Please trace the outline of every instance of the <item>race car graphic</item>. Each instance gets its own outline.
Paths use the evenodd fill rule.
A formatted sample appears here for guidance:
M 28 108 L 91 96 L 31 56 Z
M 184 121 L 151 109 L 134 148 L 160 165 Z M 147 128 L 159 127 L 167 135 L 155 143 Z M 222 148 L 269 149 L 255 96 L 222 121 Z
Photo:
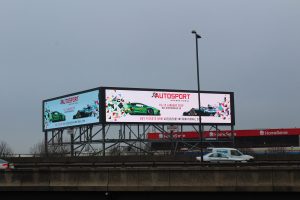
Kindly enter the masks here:
M 124 109 L 125 113 L 127 113 L 131 115 L 160 115 L 160 110 L 154 107 L 150 106 L 140 103 L 126 103 L 128 104 L 124 104 Z

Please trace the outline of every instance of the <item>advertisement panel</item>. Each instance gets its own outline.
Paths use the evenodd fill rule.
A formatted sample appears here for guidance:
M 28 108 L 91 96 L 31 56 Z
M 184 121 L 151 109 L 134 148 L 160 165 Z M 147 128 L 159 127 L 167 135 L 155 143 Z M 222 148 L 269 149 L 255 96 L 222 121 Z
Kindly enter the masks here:
M 45 130 L 56 129 L 66 127 L 78 126 L 83 125 L 99 123 L 100 122 L 99 101 L 99 89 L 78 93 L 74 93 L 74 94 L 58 98 L 43 101 L 43 117 L 44 115 L 43 124 L 43 129 Z
M 156 123 L 195 124 L 199 123 L 199 115 L 201 115 L 201 124 L 234 124 L 233 111 L 233 93 L 227 92 L 201 92 L 200 98 L 201 103 L 200 110 L 198 104 L 198 96 L 197 92 L 191 91 L 179 91 L 145 90 L 122 89 L 118 88 L 107 88 L 105 91 L 105 119 L 107 123 Z

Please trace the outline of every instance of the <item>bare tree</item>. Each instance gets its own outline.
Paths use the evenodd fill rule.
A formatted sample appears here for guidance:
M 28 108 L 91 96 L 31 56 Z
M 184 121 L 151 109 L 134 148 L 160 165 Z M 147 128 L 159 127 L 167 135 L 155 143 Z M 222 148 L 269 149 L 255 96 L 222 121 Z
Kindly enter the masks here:
M 0 143 L 0 157 L 5 157 L 9 155 L 13 154 L 13 151 L 6 142 L 2 141 Z
M 40 156 L 44 156 L 45 154 L 45 144 L 43 140 L 42 142 L 40 142 L 36 144 L 32 147 L 30 149 L 30 154 L 38 155 Z
M 56 141 L 54 144 L 55 145 L 48 145 L 48 156 L 64 156 L 70 153 L 70 145 L 65 144 L 61 144 Z M 43 141 L 36 143 L 31 149 L 30 147 L 30 153 L 41 157 L 46 156 L 45 147 L 45 142 Z

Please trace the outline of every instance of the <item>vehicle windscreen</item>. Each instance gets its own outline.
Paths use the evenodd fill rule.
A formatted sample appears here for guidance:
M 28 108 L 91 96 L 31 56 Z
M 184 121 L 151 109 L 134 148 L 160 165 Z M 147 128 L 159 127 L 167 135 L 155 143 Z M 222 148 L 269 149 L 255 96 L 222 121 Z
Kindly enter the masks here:
M 236 156 L 241 156 L 244 155 L 240 152 L 236 150 L 231 150 L 231 155 Z

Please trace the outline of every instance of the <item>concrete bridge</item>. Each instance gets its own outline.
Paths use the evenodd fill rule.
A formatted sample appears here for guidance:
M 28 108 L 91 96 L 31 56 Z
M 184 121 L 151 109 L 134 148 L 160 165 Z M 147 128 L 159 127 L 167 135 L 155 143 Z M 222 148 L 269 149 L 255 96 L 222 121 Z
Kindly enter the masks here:
M 300 191 L 300 166 L 271 166 L 260 167 L 256 166 L 214 167 L 192 166 L 194 167 L 141 167 L 125 168 L 74 167 L 65 167 L 36 168 L 28 169 L 17 169 L 9 171 L 0 171 L 0 191 L 25 191 L 29 190 L 40 191 L 133 191 L 207 191 Z

